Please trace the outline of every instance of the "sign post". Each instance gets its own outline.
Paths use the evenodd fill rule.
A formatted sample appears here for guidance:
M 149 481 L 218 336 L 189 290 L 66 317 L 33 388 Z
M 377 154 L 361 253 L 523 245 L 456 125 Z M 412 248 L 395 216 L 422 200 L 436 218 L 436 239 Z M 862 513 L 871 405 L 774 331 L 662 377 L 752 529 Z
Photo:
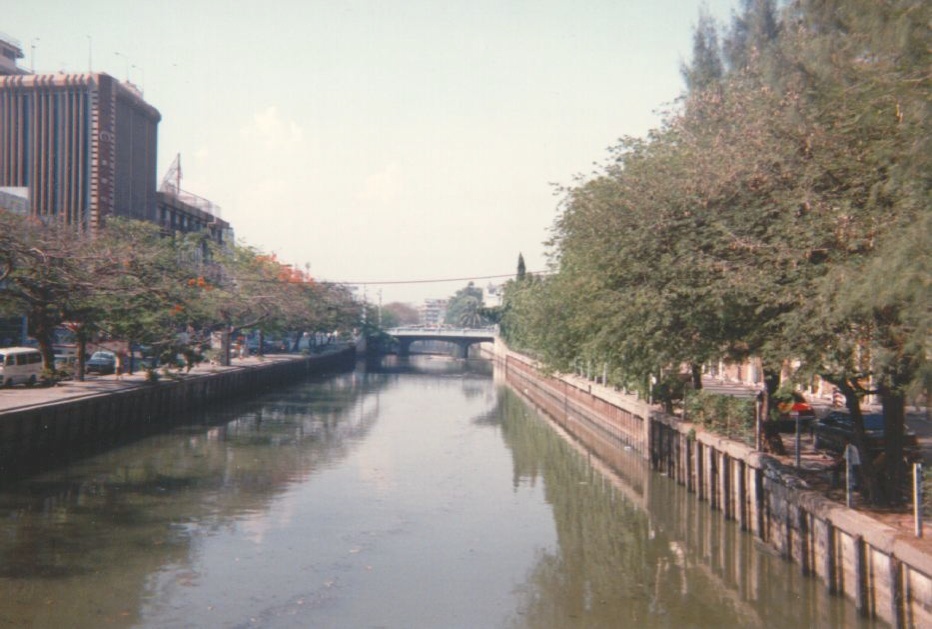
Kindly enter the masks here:
M 854 476 L 854 468 L 860 465 L 860 458 L 857 448 L 851 444 L 848 444 L 845 449 L 846 471 L 846 505 L 849 509 L 852 505 L 852 491 L 855 479 Z
M 795 464 L 797 469 L 799 469 L 801 465 L 801 445 L 800 426 L 799 413 L 796 411 L 792 411 L 791 416 L 795 422 Z
M 923 538 L 923 467 L 921 463 L 914 463 L 913 467 L 914 489 L 915 536 L 918 538 Z

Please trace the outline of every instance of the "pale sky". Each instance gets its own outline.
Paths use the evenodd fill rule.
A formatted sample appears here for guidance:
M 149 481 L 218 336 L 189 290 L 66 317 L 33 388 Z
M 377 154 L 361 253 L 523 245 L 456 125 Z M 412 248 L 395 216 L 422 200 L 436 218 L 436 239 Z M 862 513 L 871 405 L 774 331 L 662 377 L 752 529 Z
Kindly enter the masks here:
M 443 279 L 513 274 L 521 251 L 530 271 L 546 269 L 545 242 L 559 206 L 552 184 L 569 184 L 607 159 L 606 149 L 622 136 L 641 136 L 659 124 L 658 112 L 684 91 L 679 65 L 690 56 L 692 30 L 702 3 L 720 20 L 728 20 L 739 0 L 348 0 L 0 0 L 0 31 L 20 41 L 25 55 L 19 65 L 39 73 L 101 71 L 141 86 L 146 100 L 159 110 L 159 182 L 177 153 L 181 153 L 184 189 L 215 202 L 236 231 L 238 240 L 303 268 L 309 262 L 312 275 L 325 281 L 365 282 L 369 300 L 419 302 L 426 297 L 449 297 L 467 282 L 380 285 L 375 282 Z

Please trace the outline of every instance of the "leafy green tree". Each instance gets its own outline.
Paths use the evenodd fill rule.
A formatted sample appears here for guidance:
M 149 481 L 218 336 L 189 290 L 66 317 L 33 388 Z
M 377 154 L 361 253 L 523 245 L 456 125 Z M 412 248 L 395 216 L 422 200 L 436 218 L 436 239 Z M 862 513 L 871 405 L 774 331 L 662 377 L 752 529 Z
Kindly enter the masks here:
M 714 86 L 722 78 L 724 71 L 717 25 L 713 17 L 708 12 L 704 6 L 700 11 L 698 23 L 693 34 L 693 47 L 691 63 L 681 65 L 681 73 L 688 89 L 692 91 L 700 91 Z
M 728 62 L 722 72 L 716 62 L 717 36 L 712 21 L 700 18 L 693 63 L 683 71 L 690 89 L 683 106 L 643 140 L 627 139 L 614 148 L 603 172 L 566 189 L 552 244 L 557 275 L 533 288 L 507 284 L 502 329 L 508 340 L 530 347 L 557 369 L 571 369 L 582 361 L 611 361 L 616 379 L 643 384 L 649 375 L 690 365 L 697 381 L 699 365 L 712 359 L 761 358 L 770 388 L 779 386 L 778 373 L 793 361 L 801 362 L 800 378 L 815 372 L 844 389 L 857 420 L 860 400 L 870 392 L 881 397 L 891 437 L 879 476 L 887 487 L 876 497 L 894 497 L 903 470 L 900 452 L 905 391 L 928 379 L 928 282 L 927 237 L 929 198 L 928 5 L 904 0 L 889 3 L 802 1 L 790 5 L 779 20 L 772 2 L 748 0 L 725 37 Z
M 483 306 L 482 289 L 475 286 L 472 281 L 467 286 L 459 290 L 449 299 L 445 319 L 447 324 L 469 327 L 479 327 L 484 324 L 480 312 Z
M 401 326 L 412 325 L 417 325 L 420 320 L 420 316 L 416 308 L 409 304 L 398 302 L 391 302 L 382 307 L 383 329 Z
M 741 0 L 740 10 L 733 13 L 731 25 L 724 39 L 722 48 L 727 67 L 736 72 L 744 71 L 774 55 L 774 46 L 779 42 L 780 24 L 776 0 Z

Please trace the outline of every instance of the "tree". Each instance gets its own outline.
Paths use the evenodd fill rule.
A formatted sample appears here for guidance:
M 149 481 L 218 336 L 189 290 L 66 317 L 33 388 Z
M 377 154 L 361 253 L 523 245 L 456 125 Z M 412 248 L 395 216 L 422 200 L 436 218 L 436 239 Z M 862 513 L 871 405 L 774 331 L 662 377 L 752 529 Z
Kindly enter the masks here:
M 704 6 L 700 11 L 698 23 L 693 34 L 693 43 L 692 60 L 690 64 L 682 63 L 681 73 L 689 91 L 699 91 L 707 89 L 715 85 L 722 77 L 724 72 L 718 35 L 718 28 L 713 17 L 708 12 Z
M 398 302 L 391 302 L 382 307 L 383 315 L 383 328 L 389 328 L 408 325 L 417 325 L 420 320 L 420 315 L 417 309 L 409 304 Z
M 0 294 L 9 310 L 26 314 L 29 334 L 38 342 L 46 367 L 51 370 L 54 365 L 53 343 L 55 330 L 67 321 L 75 321 L 82 325 L 84 321 L 93 317 L 93 298 L 111 286 L 114 279 L 121 271 L 119 263 L 110 253 L 105 245 L 69 226 L 57 224 L 46 225 L 32 218 L 20 217 L 1 211 L 7 248 L 4 253 L 6 278 L 0 285 Z M 79 356 L 79 366 L 83 367 L 83 356 Z
M 741 0 L 741 11 L 733 13 L 731 26 L 726 35 L 722 46 L 724 58 L 729 69 L 734 72 L 741 72 L 773 56 L 774 52 L 773 46 L 777 44 L 780 32 L 779 18 L 775 0 Z
M 482 289 L 475 286 L 472 281 L 467 286 L 457 291 L 448 301 L 445 322 L 449 324 L 467 327 L 480 327 L 484 322 L 479 312 L 483 306 Z
M 516 280 L 521 281 L 525 279 L 526 273 L 526 268 L 524 259 L 523 254 L 519 253 L 517 267 Z
M 690 90 L 680 107 L 644 139 L 624 139 L 613 151 L 603 171 L 566 189 L 552 244 L 558 274 L 530 291 L 511 281 L 507 287 L 502 329 L 507 339 L 528 345 L 555 368 L 568 369 L 582 361 L 610 360 L 620 379 L 644 383 L 648 375 L 689 364 L 698 380 L 698 366 L 713 358 L 761 358 L 770 388 L 779 386 L 779 373 L 791 360 L 801 362 L 799 377 L 816 372 L 845 390 L 856 421 L 862 396 L 877 393 L 883 402 L 890 437 L 881 470 L 885 496 L 893 498 L 903 471 L 900 449 L 905 391 L 928 379 L 928 232 L 929 196 L 928 3 L 811 0 L 794 3 L 778 21 L 772 1 L 747 0 L 725 38 L 729 62 L 725 72 L 719 71 L 715 25 L 702 17 L 696 32 L 693 65 L 683 70 Z

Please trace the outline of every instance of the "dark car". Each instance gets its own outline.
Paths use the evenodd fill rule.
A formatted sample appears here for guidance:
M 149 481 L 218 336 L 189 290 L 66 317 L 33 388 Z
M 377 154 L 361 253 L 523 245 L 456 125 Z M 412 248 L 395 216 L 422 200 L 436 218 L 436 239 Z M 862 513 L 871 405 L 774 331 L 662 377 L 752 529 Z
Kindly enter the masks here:
M 116 356 L 113 352 L 105 351 L 97 351 L 87 361 L 85 365 L 86 373 L 95 373 L 103 375 L 115 373 L 116 367 Z
M 802 394 L 798 392 L 792 392 L 792 399 L 777 404 L 777 410 L 779 413 L 779 417 L 776 421 L 779 432 L 784 433 L 795 433 L 796 429 L 797 417 L 799 422 L 799 427 L 801 432 L 807 432 L 811 431 L 816 419 L 815 411 Z
M 853 443 L 854 437 L 853 420 L 847 411 L 836 410 L 829 413 L 816 424 L 814 429 L 815 447 L 841 453 L 849 443 Z M 863 417 L 868 450 L 875 456 L 883 452 L 885 446 L 884 437 L 885 424 L 883 413 L 865 413 Z M 904 457 L 910 461 L 917 461 L 921 459 L 921 452 L 916 435 L 912 431 L 906 430 L 904 437 Z

